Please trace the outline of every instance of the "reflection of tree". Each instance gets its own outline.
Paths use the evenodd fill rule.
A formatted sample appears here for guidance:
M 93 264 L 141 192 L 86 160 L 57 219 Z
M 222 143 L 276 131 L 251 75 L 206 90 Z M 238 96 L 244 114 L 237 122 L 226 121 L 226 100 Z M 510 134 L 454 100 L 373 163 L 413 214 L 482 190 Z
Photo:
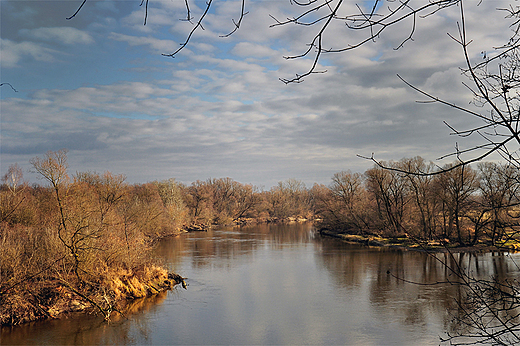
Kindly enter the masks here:
M 251 226 L 244 226 L 213 228 L 205 232 L 196 232 L 184 234 L 178 237 L 164 240 L 158 247 L 157 252 L 169 263 L 174 266 L 182 261 L 182 256 L 189 254 L 193 266 L 201 268 L 210 265 L 225 266 L 238 257 L 251 254 L 267 243 L 276 250 L 280 250 L 287 246 L 299 243 L 308 243 L 313 234 L 310 230 L 313 226 L 309 223 L 296 224 L 262 224 Z
M 168 292 L 162 292 L 154 296 L 128 301 L 126 306 L 121 309 L 125 316 L 134 315 L 131 319 L 114 314 L 110 324 L 105 323 L 102 317 L 96 316 L 87 316 L 83 314 L 64 319 L 30 323 L 15 327 L 2 329 L 1 339 L 2 345 L 27 344 L 62 344 L 85 345 L 134 345 L 140 340 L 150 339 L 151 329 L 146 318 L 139 318 L 139 316 L 155 311 L 166 299 Z
M 486 268 L 486 275 L 481 278 L 475 275 L 464 266 L 450 268 L 459 281 L 462 294 L 456 298 L 457 306 L 445 340 L 451 344 L 479 344 L 512 345 L 520 342 L 520 293 L 517 280 L 511 273 L 518 273 L 518 268 L 515 262 L 511 263 L 504 253 L 492 254 L 492 264 Z
M 433 254 L 376 249 L 372 249 L 355 245 L 349 246 L 331 239 L 320 241 L 321 264 L 330 272 L 338 290 L 365 287 L 369 293 L 369 302 L 378 315 L 384 316 L 389 309 L 405 324 L 416 325 L 425 325 L 432 315 L 444 316 L 445 329 L 451 335 L 475 337 L 475 327 L 487 331 L 487 335 L 479 334 L 485 342 L 512 332 L 516 333 L 520 323 L 520 311 L 518 297 L 520 293 L 514 276 L 516 266 L 506 255 L 498 253 L 492 254 L 437 253 Z M 495 326 L 497 331 L 491 334 L 489 326 Z M 511 341 L 511 335 L 501 341 Z M 505 325 L 510 325 L 513 329 L 508 330 Z M 451 339 L 456 342 L 462 339 Z

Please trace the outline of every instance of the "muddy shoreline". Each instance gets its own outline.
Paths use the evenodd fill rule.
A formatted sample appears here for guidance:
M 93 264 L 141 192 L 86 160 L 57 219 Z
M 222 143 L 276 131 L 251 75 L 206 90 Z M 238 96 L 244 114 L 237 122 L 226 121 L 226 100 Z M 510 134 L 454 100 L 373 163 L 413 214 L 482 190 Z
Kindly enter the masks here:
M 48 278 L 47 280 L 27 281 L 0 294 L 0 323 L 2 327 L 19 325 L 31 322 L 49 319 L 60 319 L 79 314 L 98 314 L 104 317 L 107 321 L 115 315 L 125 316 L 125 308 L 130 302 L 140 298 L 151 297 L 172 289 L 177 285 L 181 285 L 186 288 L 185 278 L 173 273 L 169 273 L 163 268 L 153 266 L 134 271 L 127 270 L 103 278 L 100 282 L 78 283 L 73 283 L 57 278 Z
M 345 233 L 340 233 L 328 230 L 317 230 L 323 236 L 335 238 L 348 243 L 355 244 L 359 244 L 371 247 L 389 248 L 407 251 L 435 252 L 440 253 L 444 252 L 461 253 L 477 253 L 500 252 L 509 252 L 516 250 L 513 248 L 499 248 L 485 244 L 478 244 L 474 246 L 457 246 L 457 244 L 442 244 L 439 242 L 433 242 L 415 241 L 409 238 L 386 238 L 375 236 L 368 236 L 356 235 Z

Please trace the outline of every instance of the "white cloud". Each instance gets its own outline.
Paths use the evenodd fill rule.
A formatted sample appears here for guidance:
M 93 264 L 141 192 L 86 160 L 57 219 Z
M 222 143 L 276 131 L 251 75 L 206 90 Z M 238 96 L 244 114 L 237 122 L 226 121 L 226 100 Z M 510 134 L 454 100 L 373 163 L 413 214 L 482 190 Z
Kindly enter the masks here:
M 128 43 L 131 46 L 148 46 L 155 54 L 159 54 L 168 52 L 177 47 L 177 43 L 173 41 L 169 40 L 164 40 L 151 37 L 135 36 L 117 33 L 110 33 L 107 38 L 114 40 Z
M 1 64 L 3 68 L 7 68 L 16 67 L 22 58 L 29 56 L 38 61 L 43 61 L 47 62 L 54 61 L 54 55 L 59 52 L 45 47 L 40 44 L 26 41 L 18 43 L 7 39 L 0 39 L 0 47 Z
M 370 166 L 370 162 L 356 158 L 356 154 L 369 155 L 374 152 L 379 159 L 396 159 L 418 155 L 433 159 L 451 150 L 457 139 L 448 137 L 449 131 L 441 121 L 448 120 L 455 125 L 468 123 L 466 116 L 444 106 L 416 104 L 421 97 L 396 77 L 397 72 L 416 86 L 452 101 L 467 104 L 469 95 L 461 85 L 458 67 L 463 61 L 459 48 L 445 33 L 456 27 L 456 7 L 444 15 L 420 20 L 415 39 L 396 52 L 393 48 L 407 35 L 408 25 L 397 32 L 389 31 L 375 42 L 349 53 L 325 55 L 318 68 L 329 72 L 310 76 L 301 85 L 285 85 L 277 79 L 308 71 L 312 59 L 283 60 L 283 56 L 304 51 L 317 27 L 309 29 L 294 25 L 269 29 L 270 13 L 281 19 L 291 15 L 289 2 L 252 2 L 240 30 L 227 39 L 217 37 L 232 27 L 231 18 L 238 19 L 237 2 L 224 2 L 211 12 L 204 30 L 196 32 L 181 59 L 160 58 L 160 53 L 172 52 L 184 40 L 193 24 L 177 21 L 182 18 L 184 1 L 151 2 L 149 23 L 143 28 L 143 9 L 128 11 L 110 25 L 109 32 L 102 26 L 91 26 L 96 34 L 85 31 L 70 31 L 87 35 L 65 38 L 65 30 L 26 29 L 25 36 L 36 41 L 17 43 L 10 39 L 2 39 L 2 68 L 22 65 L 24 56 L 40 61 L 51 61 L 56 53 L 43 45 L 51 40 L 89 43 L 89 37 L 104 38 L 98 44 L 137 47 L 130 52 L 102 55 L 97 44 L 88 46 L 102 58 L 77 67 L 93 75 L 83 86 L 62 87 L 49 77 L 47 88 L 2 100 L 2 157 L 14 161 L 64 147 L 70 148 L 71 167 L 75 170 L 108 170 L 129 175 L 129 181 L 140 182 L 171 177 L 186 181 L 226 176 L 249 183 L 268 185 L 290 177 L 305 179 L 309 186 L 314 182 L 326 183 L 334 172 L 349 169 L 362 171 Z M 502 31 L 495 22 L 486 22 L 488 8 L 473 6 L 470 10 L 472 27 L 470 32 L 475 42 L 475 51 L 501 39 L 506 33 L 489 38 L 489 27 L 495 32 Z M 357 41 L 362 33 L 349 33 L 341 26 L 333 26 L 329 33 L 338 45 Z M 114 77 L 105 83 L 105 74 Z M 76 58 L 71 50 L 70 62 Z
M 251 57 L 260 59 L 268 57 L 272 57 L 280 53 L 264 45 L 256 44 L 249 42 L 240 42 L 233 48 L 232 52 L 236 55 L 240 57 Z
M 91 44 L 95 42 L 90 34 L 72 27 L 44 27 L 40 28 L 34 29 L 29 30 L 25 29 L 20 30 L 20 34 L 25 37 L 35 40 L 39 40 L 53 42 L 70 45 L 71 44 Z

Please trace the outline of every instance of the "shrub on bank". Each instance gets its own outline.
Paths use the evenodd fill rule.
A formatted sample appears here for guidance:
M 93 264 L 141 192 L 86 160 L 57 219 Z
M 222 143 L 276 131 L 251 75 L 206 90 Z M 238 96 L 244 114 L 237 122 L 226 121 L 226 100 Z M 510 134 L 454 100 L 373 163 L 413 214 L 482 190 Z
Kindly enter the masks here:
M 178 281 L 156 265 L 150 255 L 151 245 L 155 237 L 164 236 L 164 228 L 173 232 L 164 216 L 166 210 L 154 185 L 132 186 L 126 184 L 122 175 L 87 173 L 78 173 L 71 179 L 67 173 L 66 151 L 49 152 L 43 157 L 32 160 L 33 167 L 50 185 L 46 187 L 38 186 L 31 187 L 24 183 L 19 171 L 13 168 L 6 174 L 0 193 L 0 199 L 4 202 L 0 208 L 0 288 L 0 323 L 5 324 L 17 324 L 37 319 L 53 317 L 78 310 L 95 310 L 108 318 L 122 299 L 131 299 L 146 296 L 170 288 Z

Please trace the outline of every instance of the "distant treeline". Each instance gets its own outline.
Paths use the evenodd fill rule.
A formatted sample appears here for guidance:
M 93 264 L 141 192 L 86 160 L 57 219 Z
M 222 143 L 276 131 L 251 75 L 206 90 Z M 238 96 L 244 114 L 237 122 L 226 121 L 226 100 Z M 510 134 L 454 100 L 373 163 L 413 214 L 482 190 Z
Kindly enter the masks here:
M 2 202 L 0 209 L 0 217 L 4 227 L 63 228 L 82 228 L 81 233 L 97 231 L 104 228 L 121 229 L 118 233 L 128 235 L 130 231 L 137 231 L 141 236 L 151 240 L 177 234 L 182 230 L 201 229 L 216 225 L 230 225 L 257 222 L 271 222 L 301 219 L 312 219 L 313 215 L 310 194 L 304 183 L 295 179 L 289 179 L 280 183 L 268 191 L 261 191 L 253 185 L 243 184 L 228 178 L 216 178 L 203 181 L 196 181 L 189 185 L 182 184 L 173 179 L 137 184 L 126 184 L 124 175 L 115 175 L 109 172 L 102 173 L 84 172 L 77 173 L 71 178 L 46 186 L 11 183 L 7 177 L 17 166 L 13 166 L 5 176 L 0 191 Z
M 468 165 L 448 164 L 440 168 L 419 157 L 403 159 L 397 162 L 382 162 L 383 169 L 377 165 L 363 173 L 342 172 L 334 174 L 330 187 L 316 185 L 310 190 L 314 206 L 314 212 L 322 217 L 321 228 L 355 234 L 375 234 L 390 237 L 406 235 L 421 240 L 437 240 L 448 241 L 463 246 L 472 246 L 482 241 L 491 245 L 502 245 L 513 242 L 519 229 L 520 171 L 513 166 L 490 162 L 477 163 L 477 170 Z M 443 172 L 438 174 L 428 175 L 436 172 Z

